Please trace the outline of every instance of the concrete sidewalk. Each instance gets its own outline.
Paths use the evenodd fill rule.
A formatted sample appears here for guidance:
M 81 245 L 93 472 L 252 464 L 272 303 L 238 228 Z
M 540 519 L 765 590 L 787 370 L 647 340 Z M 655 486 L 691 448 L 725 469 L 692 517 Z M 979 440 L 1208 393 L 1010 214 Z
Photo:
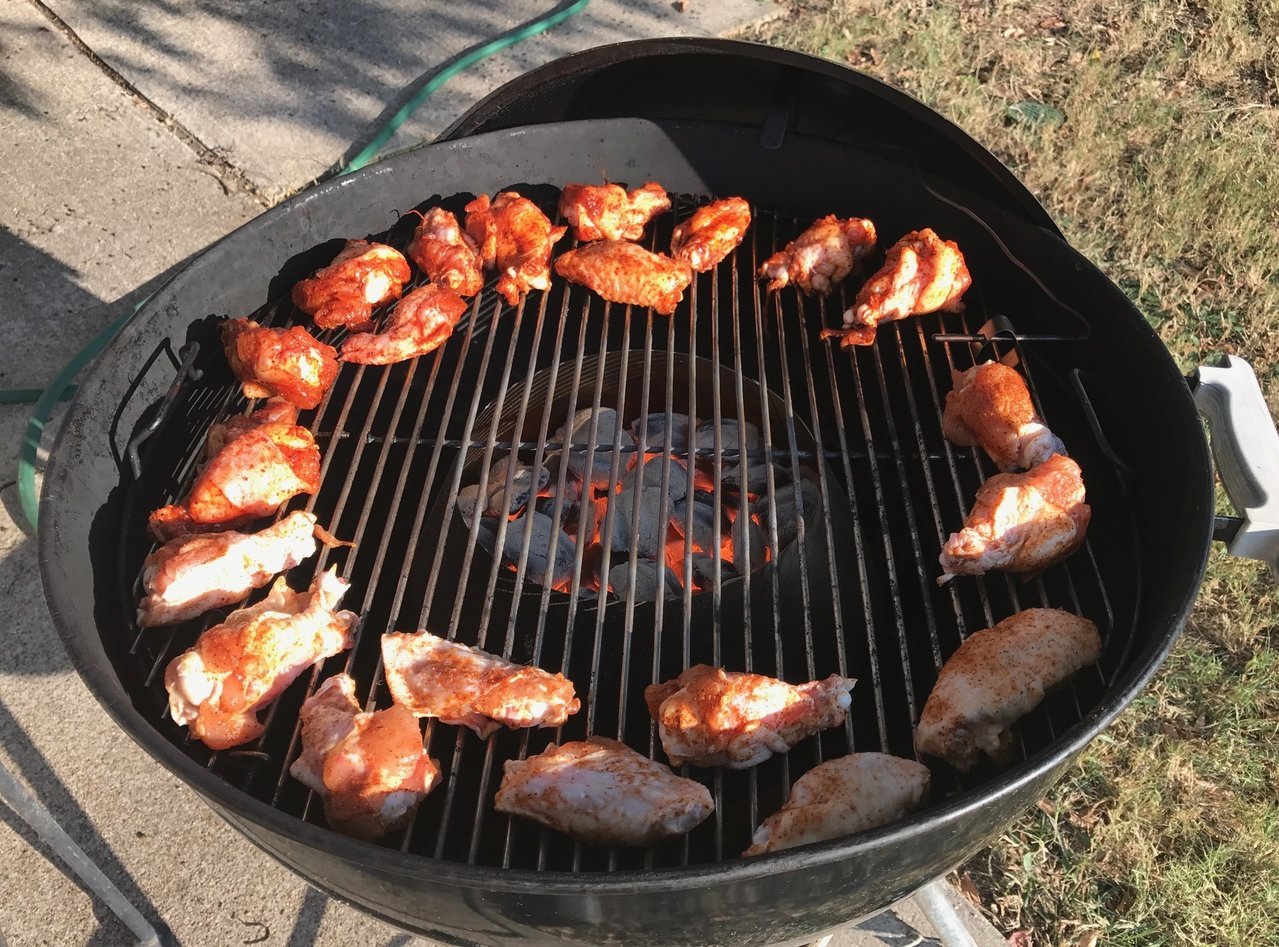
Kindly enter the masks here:
M 452 56 L 543 11 L 539 2 L 463 7 L 436 2 L 350 0 L 346 4 L 130 3 L 123 0 L 8 0 L 0 9 L 0 268 L 0 387 L 41 387 L 103 326 L 135 304 L 186 259 L 330 166 L 398 106 L 402 88 Z M 188 945 L 404 945 L 420 942 L 319 894 L 246 842 L 122 734 L 83 688 L 53 632 L 40 588 L 35 543 L 22 518 L 12 477 L 28 406 L 0 406 L 0 498 L 0 756 L 149 919 L 166 924 L 176 942 Z M 685 14 L 666 2 L 594 1 L 582 16 L 457 78 L 409 123 L 393 145 L 432 136 L 492 87 L 535 64 L 598 43 L 657 35 L 726 33 L 776 11 L 772 0 L 694 0 Z M 127 931 L 80 886 L 12 813 L 0 805 L 0 942 L 11 946 L 128 944 Z M 883 941 L 846 933 L 836 944 L 909 943 L 911 936 L 885 930 Z

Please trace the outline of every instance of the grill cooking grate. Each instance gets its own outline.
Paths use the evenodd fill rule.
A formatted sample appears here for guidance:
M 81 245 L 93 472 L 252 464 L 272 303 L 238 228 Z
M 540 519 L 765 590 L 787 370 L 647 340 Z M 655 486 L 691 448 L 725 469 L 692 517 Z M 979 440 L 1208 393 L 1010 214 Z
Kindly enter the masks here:
M 1106 644 L 1101 659 L 1024 721 L 1018 732 L 1023 757 L 1045 748 L 1098 703 L 1106 683 L 1127 658 L 1138 590 L 1107 588 L 1102 575 L 1136 575 L 1120 476 L 1087 408 L 1083 382 L 1036 358 L 1031 388 L 1043 415 L 1083 465 L 1095 513 L 1089 541 L 1070 561 L 1027 583 L 1000 574 L 935 586 L 939 545 L 962 521 L 978 485 L 995 471 L 980 450 L 955 448 L 942 437 L 940 418 L 951 375 L 991 352 L 1031 367 L 1015 338 L 991 337 L 978 278 L 965 313 L 906 320 L 880 328 L 876 345 L 847 354 L 816 338 L 822 326 L 836 325 L 860 282 L 856 273 L 831 300 L 803 299 L 790 290 L 767 296 L 753 277 L 761 261 L 808 223 L 758 208 L 746 242 L 713 272 L 699 275 L 675 318 L 608 303 L 561 280 L 511 310 L 486 285 L 446 345 L 430 356 L 384 368 L 346 365 L 318 410 L 302 415 L 323 449 L 321 490 L 295 502 L 355 549 L 322 550 L 288 576 L 295 589 L 335 562 L 352 585 L 343 606 L 361 613 L 354 648 L 299 679 L 265 714 L 266 733 L 251 746 L 213 754 L 164 717 L 163 667 L 225 611 L 173 629 L 128 632 L 132 642 L 120 677 L 136 682 L 134 699 L 172 740 L 227 781 L 282 810 L 322 824 L 321 805 L 286 772 L 300 750 L 299 706 L 323 678 L 342 670 L 355 676 L 368 709 L 390 703 L 380 665 L 380 634 L 421 628 L 571 676 L 584 706 L 560 731 L 501 731 L 485 742 L 467 730 L 426 722 L 425 738 L 445 777 L 407 828 L 383 841 L 404 851 L 473 864 L 543 870 L 609 870 L 705 863 L 738 856 L 761 818 L 781 806 L 794 779 L 825 759 L 871 749 L 913 758 L 912 727 L 942 663 L 967 635 L 1028 606 L 1059 606 L 1095 620 Z M 780 556 L 775 525 L 767 536 L 772 562 L 699 594 L 690 587 L 687 554 L 681 595 L 650 603 L 579 596 L 584 556 L 578 546 L 570 594 L 525 581 L 526 548 L 514 574 L 484 549 L 452 504 L 469 464 L 488 465 L 510 449 L 531 455 L 535 474 L 558 446 L 552 438 L 575 407 L 614 407 L 626 420 L 669 409 L 694 417 L 758 423 L 768 450 L 765 501 L 770 509 L 809 472 L 821 491 L 822 511 L 806 511 L 796 543 Z M 643 850 L 588 847 L 491 809 L 503 761 L 539 752 L 552 741 L 600 733 L 662 757 L 642 689 L 700 661 L 802 681 L 838 672 L 858 678 L 850 721 L 748 771 L 689 770 L 713 791 L 717 813 L 686 837 Z M 131 519 L 120 551 L 123 622 L 139 597 L 146 511 L 186 492 L 210 422 L 249 409 L 215 350 L 202 380 L 185 384 L 163 431 L 142 450 L 147 474 L 130 488 Z M 934 801 L 961 791 L 991 775 L 980 768 L 964 780 L 933 760 Z M 687 196 L 654 225 L 650 247 L 666 248 L 674 224 L 699 203 Z M 253 315 L 268 325 L 309 324 L 285 299 Z M 710 457 L 718 481 L 746 446 L 718 440 Z M 603 445 L 616 478 L 636 449 L 623 447 Z M 415 219 L 377 237 L 404 249 Z M 639 449 L 687 456 L 642 431 Z M 606 549 L 618 504 L 610 504 L 602 529 Z M 563 499 L 564 465 L 559 465 L 555 516 Z M 662 460 L 664 485 L 679 471 Z M 634 551 L 610 556 L 634 567 Z

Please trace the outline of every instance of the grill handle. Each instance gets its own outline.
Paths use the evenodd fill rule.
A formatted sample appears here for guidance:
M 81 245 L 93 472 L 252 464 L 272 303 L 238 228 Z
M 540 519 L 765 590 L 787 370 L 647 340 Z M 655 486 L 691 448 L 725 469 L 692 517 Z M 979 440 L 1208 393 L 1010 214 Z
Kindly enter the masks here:
M 1279 580 L 1279 436 L 1253 369 L 1245 359 L 1225 355 L 1218 366 L 1200 366 L 1195 373 L 1194 397 L 1198 410 L 1208 423 L 1216 468 L 1231 502 L 1242 517 L 1238 530 L 1227 543 L 1231 555 L 1267 561 L 1274 576 Z

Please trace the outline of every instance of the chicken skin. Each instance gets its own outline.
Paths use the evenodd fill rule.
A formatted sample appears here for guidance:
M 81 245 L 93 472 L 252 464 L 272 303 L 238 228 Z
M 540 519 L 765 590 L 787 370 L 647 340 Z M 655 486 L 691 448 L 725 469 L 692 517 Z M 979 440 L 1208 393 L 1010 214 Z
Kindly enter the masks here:
M 140 627 L 152 627 L 185 621 L 212 609 L 240 601 L 255 589 L 263 587 L 277 574 L 292 568 L 315 553 L 316 516 L 297 510 L 277 523 L 255 534 L 227 531 L 175 539 L 150 554 L 143 564 L 144 595 L 139 604 L 137 618 Z
M 570 184 L 564 187 L 559 204 L 559 212 L 575 230 L 577 239 L 582 243 L 604 239 L 636 241 L 642 237 L 645 226 L 654 218 L 670 209 L 671 202 L 664 188 L 654 182 L 650 182 L 627 193 L 621 186 L 615 184 L 597 185 Z
M 521 297 L 533 289 L 544 290 L 549 287 L 551 247 L 568 231 L 564 226 L 554 227 L 537 205 L 513 191 L 500 192 L 491 204 L 487 195 L 482 195 L 466 205 L 466 232 L 476 244 L 486 269 L 498 271 L 497 292 L 512 306 L 517 305 Z
M 366 330 L 373 325 L 372 309 L 376 306 L 398 299 L 412 274 L 408 262 L 398 250 L 386 245 L 360 240 L 351 240 L 329 266 L 322 268 L 311 277 L 300 281 L 292 289 L 292 300 L 299 309 L 311 316 L 316 326 L 322 329 L 346 327 L 354 331 Z
M 1045 425 L 1035 411 L 1026 383 L 1018 372 L 998 362 L 988 362 L 971 368 L 956 377 L 952 390 L 947 394 L 943 420 L 943 433 L 954 444 L 964 447 L 980 446 L 1000 470 L 1006 472 L 1031 468 L 1057 454 L 1065 454 L 1064 445 Z
M 486 738 L 503 725 L 511 728 L 559 726 L 581 708 L 571 681 L 562 675 L 514 663 L 484 651 L 440 638 L 425 631 L 414 633 L 390 633 L 382 636 L 382 653 L 386 679 L 394 700 L 419 717 L 438 717 L 444 723 L 469 727 L 481 738 Z
M 743 857 L 749 857 L 858 833 L 899 820 L 919 806 L 927 795 L 930 782 L 930 770 L 917 762 L 879 753 L 866 752 L 853 754 L 822 763 L 799 778 L 794 784 L 786 804 L 760 825 Z
M 688 264 L 660 254 L 653 253 L 633 243 L 614 240 L 600 240 L 564 253 L 555 261 L 555 272 L 570 281 L 586 286 L 610 302 L 647 307 L 666 317 L 673 313 L 692 279 L 692 272 Z
M 878 324 L 938 311 L 957 312 L 963 308 L 961 297 L 971 284 L 971 277 L 959 248 L 953 241 L 943 241 L 930 228 L 906 234 L 888 252 L 884 264 L 859 291 L 853 306 L 843 314 L 844 328 L 823 330 L 822 338 L 840 337 L 842 347 L 872 344 Z
M 958 575 L 980 575 L 993 570 L 1034 574 L 1065 559 L 1083 543 L 1092 512 L 1085 502 L 1085 490 L 1078 463 L 1058 453 L 1024 474 L 998 474 L 983 483 L 962 529 L 948 537 L 939 560 L 944 573 L 938 580 L 939 585 Z
M 427 212 L 416 229 L 408 250 L 409 255 L 426 274 L 432 283 L 449 288 L 461 296 L 470 297 L 479 292 L 483 284 L 483 262 L 475 242 L 461 227 L 455 215 L 449 211 L 436 207 Z
M 806 295 L 828 295 L 876 245 L 876 230 L 871 220 L 854 218 L 839 220 L 832 214 L 818 220 L 781 250 L 767 259 L 761 267 L 758 277 L 771 279 L 766 289 L 773 292 L 793 283 Z
M 274 397 L 267 400 L 261 407 L 249 414 L 233 415 L 222 421 L 211 425 L 208 429 L 201 464 L 205 465 L 235 439 L 257 428 L 270 423 L 296 424 L 299 412 L 297 407 L 282 397 Z
M 983 753 L 1004 765 L 1011 758 L 1013 741 L 1011 726 L 1039 705 L 1046 693 L 1098 659 L 1102 644 L 1096 627 L 1091 621 L 1058 609 L 1032 608 L 1018 613 L 970 636 L 944 664 L 923 710 L 914 736 L 917 751 L 942 758 L 962 772 L 970 771 Z
M 299 408 L 311 410 L 317 406 L 336 378 L 338 369 L 335 350 L 330 346 L 319 342 L 300 326 L 283 329 L 263 327 L 251 320 L 236 318 L 223 323 L 221 333 L 225 352 L 232 371 L 241 382 L 244 395 L 249 398 L 267 398 L 279 396 Z
M 647 686 L 644 699 L 658 728 L 664 750 L 672 765 L 723 766 L 734 769 L 746 769 L 790 748 L 818 731 L 843 724 L 847 716 L 854 680 L 837 675 L 798 686 L 756 674 L 729 672 L 706 665 L 697 665 L 668 682 Z
M 348 336 L 342 343 L 342 361 L 357 364 L 388 365 L 426 354 L 445 343 L 469 305 L 458 293 L 444 286 L 428 284 L 411 292 L 397 303 L 382 331 L 377 333 L 359 333 Z
M 640 846 L 688 832 L 714 811 L 714 802 L 708 789 L 698 782 L 675 775 L 670 769 L 613 740 L 595 736 L 588 739 L 552 747 L 524 760 L 508 759 L 494 805 L 499 812 L 528 818 L 583 841 L 596 844 Z
M 334 569 L 317 576 L 307 593 L 292 592 L 283 578 L 278 578 L 263 601 L 232 613 L 225 622 L 204 632 L 192 648 L 171 660 L 164 679 L 170 714 L 176 723 L 190 727 L 192 735 L 216 751 L 252 741 L 264 731 L 255 713 L 273 701 L 307 668 L 350 647 L 357 614 L 336 609 L 349 584 Z
M 701 207 L 687 220 L 676 226 L 673 233 L 671 247 L 673 258 L 687 263 L 698 272 L 708 272 L 729 255 L 741 242 L 751 222 L 751 213 L 749 203 L 740 197 L 730 197 Z
M 290 768 L 291 775 L 320 796 L 329 826 L 342 834 L 373 842 L 408 821 L 422 799 L 435 787 L 441 775 L 437 764 L 426 754 L 416 717 L 399 705 L 364 713 L 355 698 L 355 682 L 349 675 L 340 674 L 326 680 L 303 704 L 300 713 L 302 728 L 302 753 Z
M 287 500 L 300 493 L 313 493 L 319 488 L 320 452 L 311 434 L 306 428 L 280 422 L 271 422 L 256 426 L 226 443 L 197 476 L 184 503 L 159 508 L 150 515 L 149 530 L 158 540 L 167 541 L 189 533 L 238 528 L 255 519 L 273 514 Z

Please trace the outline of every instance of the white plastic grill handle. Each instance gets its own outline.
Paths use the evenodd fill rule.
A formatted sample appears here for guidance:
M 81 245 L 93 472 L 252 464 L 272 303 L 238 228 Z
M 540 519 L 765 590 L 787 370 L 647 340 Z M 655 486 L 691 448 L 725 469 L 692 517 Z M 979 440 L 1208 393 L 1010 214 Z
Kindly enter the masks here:
M 1265 561 L 1279 580 L 1279 436 L 1255 374 L 1248 362 L 1238 357 L 1224 356 L 1219 366 L 1201 366 L 1197 372 L 1199 381 L 1194 397 L 1199 411 L 1208 422 L 1216 468 L 1227 494 L 1244 522 L 1227 547 L 1232 555 Z

